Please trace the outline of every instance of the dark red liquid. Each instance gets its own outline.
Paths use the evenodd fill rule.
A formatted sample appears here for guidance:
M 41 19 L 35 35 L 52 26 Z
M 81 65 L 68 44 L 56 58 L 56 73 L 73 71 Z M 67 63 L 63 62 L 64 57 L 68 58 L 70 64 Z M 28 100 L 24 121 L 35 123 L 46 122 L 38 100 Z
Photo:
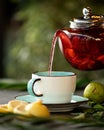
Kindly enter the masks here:
M 50 72 L 52 69 L 52 55 L 54 58 L 54 54 L 52 54 L 52 52 L 54 53 L 55 46 L 57 37 L 61 39 L 60 40 L 59 45 L 64 56 L 71 65 L 76 68 L 82 70 L 95 70 L 104 68 L 104 28 L 91 28 L 89 29 L 81 29 L 71 30 L 73 29 L 58 30 L 55 34 L 55 35 L 53 39 L 51 51 L 51 55 L 50 60 L 51 68 L 49 64 Z

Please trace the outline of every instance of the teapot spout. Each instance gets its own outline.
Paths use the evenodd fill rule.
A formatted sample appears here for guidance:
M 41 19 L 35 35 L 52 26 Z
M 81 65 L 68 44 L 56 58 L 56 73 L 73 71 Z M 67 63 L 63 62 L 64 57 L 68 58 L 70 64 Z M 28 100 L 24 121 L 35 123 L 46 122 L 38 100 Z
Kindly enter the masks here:
M 71 41 L 70 42 L 71 34 L 71 33 L 66 30 L 57 30 L 55 34 L 55 37 L 57 37 L 58 42 L 60 50 L 61 50 L 62 54 L 64 54 L 64 50 L 66 50 L 66 48 L 72 48 Z

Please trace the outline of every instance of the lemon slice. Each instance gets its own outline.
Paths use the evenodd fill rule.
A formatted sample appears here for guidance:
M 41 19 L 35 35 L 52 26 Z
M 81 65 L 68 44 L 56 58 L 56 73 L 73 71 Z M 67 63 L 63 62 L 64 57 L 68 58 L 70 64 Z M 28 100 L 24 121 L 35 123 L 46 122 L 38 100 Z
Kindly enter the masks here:
M 12 100 L 8 102 L 8 109 L 11 113 L 12 112 L 14 111 L 14 107 L 15 108 L 18 106 L 24 104 L 22 105 L 27 105 L 28 103 L 24 101 L 16 100 Z
M 30 113 L 29 112 L 25 110 L 26 104 L 22 104 L 18 105 L 18 106 L 14 108 L 13 112 L 16 114 L 22 114 L 20 115 L 30 116 Z
M 0 106 L 0 112 L 3 113 L 9 112 L 8 108 L 8 104 L 3 104 L 1 105 Z
M 27 105 L 26 104 L 25 110 L 29 112 L 31 115 L 38 117 L 49 117 L 50 115 L 50 113 L 48 109 L 45 105 L 43 105 L 41 100 L 38 100 L 38 101 L 31 103 Z

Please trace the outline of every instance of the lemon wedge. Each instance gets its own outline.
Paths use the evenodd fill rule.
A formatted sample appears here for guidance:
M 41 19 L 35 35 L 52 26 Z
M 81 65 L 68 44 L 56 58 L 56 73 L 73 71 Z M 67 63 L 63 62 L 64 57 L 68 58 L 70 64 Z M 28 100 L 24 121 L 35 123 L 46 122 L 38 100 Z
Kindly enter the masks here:
M 43 105 L 41 100 L 38 100 L 38 101 L 30 103 L 31 104 L 26 105 L 25 110 L 27 111 L 32 115 L 38 117 L 49 117 L 50 115 L 50 113 L 48 109 L 45 105 Z
M 8 108 L 8 104 L 3 104 L 1 105 L 0 106 L 0 112 L 3 113 L 9 112 Z
M 22 115 L 29 116 L 30 116 L 30 113 L 29 112 L 25 110 L 26 104 L 22 104 L 18 105 L 18 106 L 14 108 L 13 113 Z
M 40 100 L 30 103 L 24 101 L 16 100 L 11 100 L 7 103 L 9 104 L 1 104 L 0 107 L 0 112 L 6 113 L 4 112 L 10 112 L 21 115 L 29 116 L 44 117 L 49 117 L 50 115 L 50 113 L 47 107 L 48 106 L 43 105 L 41 100 Z
M 28 103 L 28 102 L 17 100 L 12 100 L 8 102 L 8 110 L 11 112 L 13 112 L 16 107 L 20 105 L 27 105 Z

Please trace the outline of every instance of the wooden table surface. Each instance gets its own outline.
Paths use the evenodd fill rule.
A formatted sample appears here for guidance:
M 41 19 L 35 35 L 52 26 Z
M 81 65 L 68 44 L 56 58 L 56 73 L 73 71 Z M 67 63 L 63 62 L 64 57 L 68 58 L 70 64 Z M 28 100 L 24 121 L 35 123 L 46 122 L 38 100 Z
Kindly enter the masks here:
M 10 129 L 17 130 L 30 130 L 28 129 L 33 130 L 50 130 L 48 129 L 53 130 L 76 130 L 80 129 L 81 130 L 81 129 L 86 130 L 96 130 L 101 129 L 99 130 L 104 130 L 104 127 L 94 126 L 87 125 L 86 123 L 78 122 L 80 123 L 75 123 L 68 121 L 68 122 L 63 120 L 64 118 L 70 118 L 70 112 L 66 112 L 66 113 L 53 113 L 52 112 L 51 117 L 55 119 L 53 120 L 47 119 L 47 121 L 41 121 L 41 120 L 37 122 L 35 118 L 35 121 L 34 119 L 30 121 L 26 121 L 14 119 L 14 121 L 12 120 L 10 121 L 11 118 L 9 117 L 10 124 L 13 124 L 9 126 L 8 127 L 7 119 L 2 116 L 1 118 L 0 116 L 1 121 L 0 119 L 0 129 L 5 130 L 9 129 L 10 126 Z M 6 103 L 11 100 L 16 98 L 14 97 L 18 95 L 23 95 L 28 93 L 25 91 L 9 90 L 0 90 L 0 104 L 5 103 Z M 79 90 L 74 93 L 77 95 L 81 95 L 82 97 L 83 93 L 83 90 Z M 57 120 L 59 119 L 56 117 L 60 117 L 63 119 L 61 120 Z M 3 121 L 4 119 L 4 123 Z M 16 128 L 15 126 L 16 124 Z

